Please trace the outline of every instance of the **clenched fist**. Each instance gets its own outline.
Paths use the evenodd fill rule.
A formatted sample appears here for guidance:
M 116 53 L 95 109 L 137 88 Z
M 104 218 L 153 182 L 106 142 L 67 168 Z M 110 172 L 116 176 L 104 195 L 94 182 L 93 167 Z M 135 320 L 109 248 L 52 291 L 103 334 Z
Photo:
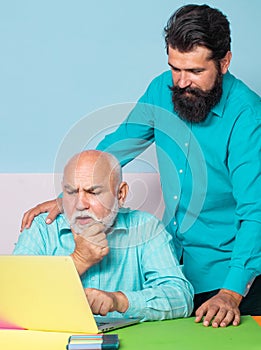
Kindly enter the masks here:
M 95 222 L 87 228 L 80 234 L 77 234 L 72 230 L 74 236 L 75 244 L 75 250 L 71 255 L 73 259 L 78 272 L 81 275 L 92 266 L 96 264 L 102 260 L 109 252 L 108 242 L 106 238 L 105 230 L 105 226 L 101 223 Z
M 129 304 L 128 300 L 125 294 L 119 291 L 115 292 L 108 292 L 93 288 L 86 288 L 85 291 L 89 304 L 93 313 L 99 315 L 105 316 L 108 312 L 117 311 L 121 313 L 126 312 L 128 308 Z

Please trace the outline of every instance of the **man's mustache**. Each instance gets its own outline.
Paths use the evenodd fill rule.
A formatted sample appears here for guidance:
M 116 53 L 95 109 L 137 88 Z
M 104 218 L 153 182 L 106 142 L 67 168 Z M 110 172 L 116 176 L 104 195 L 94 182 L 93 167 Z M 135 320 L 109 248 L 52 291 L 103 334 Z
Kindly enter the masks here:
M 96 221 L 99 221 L 95 215 L 86 210 L 82 211 L 76 211 L 71 218 L 70 222 L 74 222 L 73 223 L 79 218 L 87 217 L 92 219 Z
M 178 95 L 182 95 L 186 93 L 188 93 L 197 97 L 204 97 L 208 94 L 197 88 L 186 87 L 184 88 L 177 87 L 173 87 L 173 93 Z

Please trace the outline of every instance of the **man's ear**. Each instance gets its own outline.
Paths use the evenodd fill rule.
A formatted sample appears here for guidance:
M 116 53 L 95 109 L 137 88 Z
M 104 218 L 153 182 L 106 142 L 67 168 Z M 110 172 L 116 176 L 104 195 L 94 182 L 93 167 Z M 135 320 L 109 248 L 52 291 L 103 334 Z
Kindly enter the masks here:
M 121 182 L 119 186 L 117 196 L 119 207 L 121 207 L 124 205 L 128 192 L 128 188 L 129 190 L 128 184 L 125 182 Z
M 222 74 L 226 74 L 227 72 L 231 61 L 232 55 L 231 51 L 228 51 L 223 59 L 222 58 L 220 62 L 221 72 Z

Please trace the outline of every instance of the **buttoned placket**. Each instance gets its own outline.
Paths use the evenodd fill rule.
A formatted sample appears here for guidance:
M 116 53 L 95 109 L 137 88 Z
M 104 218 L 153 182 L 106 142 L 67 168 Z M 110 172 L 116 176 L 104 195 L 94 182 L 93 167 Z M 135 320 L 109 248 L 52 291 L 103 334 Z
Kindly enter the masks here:
M 175 231 L 178 229 L 178 224 L 177 220 L 176 215 L 178 208 L 178 207 L 182 193 L 183 186 L 183 182 L 186 174 L 186 170 L 188 165 L 188 156 L 189 152 L 190 138 L 191 132 L 188 132 L 190 133 L 186 135 L 187 140 L 185 141 L 183 145 L 182 150 L 184 154 L 184 161 L 183 166 L 178 169 L 178 171 L 180 182 L 180 195 L 176 194 L 173 195 L 174 203 L 174 207 L 173 224 Z

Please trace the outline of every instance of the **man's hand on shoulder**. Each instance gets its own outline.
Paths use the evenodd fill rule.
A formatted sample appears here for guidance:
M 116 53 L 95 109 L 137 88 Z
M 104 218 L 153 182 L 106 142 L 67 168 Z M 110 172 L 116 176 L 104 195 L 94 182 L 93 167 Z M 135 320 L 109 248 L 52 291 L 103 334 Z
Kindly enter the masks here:
M 128 300 L 125 294 L 119 291 L 115 292 L 108 292 L 92 288 L 85 288 L 85 292 L 92 311 L 94 314 L 99 315 L 105 316 L 109 312 L 117 311 L 121 313 L 126 312 L 129 306 Z
M 75 265 L 80 276 L 82 274 L 92 266 L 96 264 L 102 260 L 109 252 L 108 242 L 106 238 L 105 230 L 105 226 L 100 223 L 96 223 L 88 227 L 82 234 L 77 234 L 72 230 L 74 236 L 75 244 L 75 250 L 71 255 L 73 259 Z
M 46 219 L 46 223 L 48 224 L 52 223 L 57 216 L 61 213 L 63 212 L 62 199 L 63 198 L 58 198 L 56 199 L 44 202 L 30 209 L 23 215 L 20 231 L 21 233 L 25 228 L 29 229 L 34 218 L 35 217 L 42 213 L 49 212 L 49 213 Z
M 199 307 L 196 311 L 196 315 L 195 322 L 200 322 L 204 316 L 203 326 L 209 326 L 211 323 L 214 328 L 220 327 L 225 327 L 232 323 L 235 326 L 239 325 L 240 321 L 240 315 L 239 306 L 242 299 L 241 295 L 232 291 L 224 289 L 221 289 L 216 295 L 208 300 Z

